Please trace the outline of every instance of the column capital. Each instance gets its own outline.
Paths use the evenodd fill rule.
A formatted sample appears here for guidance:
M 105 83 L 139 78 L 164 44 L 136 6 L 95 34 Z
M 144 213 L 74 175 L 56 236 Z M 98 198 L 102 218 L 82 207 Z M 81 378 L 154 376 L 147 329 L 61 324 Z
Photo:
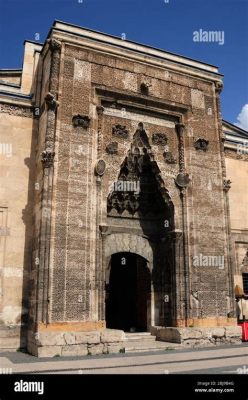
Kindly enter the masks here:
M 224 178 L 223 183 L 223 190 L 226 192 L 228 192 L 231 187 L 231 183 L 232 183 L 230 179 L 228 179 Z
M 175 126 L 177 133 L 180 135 L 184 133 L 185 125 L 186 124 L 180 123 L 176 123 Z
M 221 93 L 221 92 L 223 89 L 224 85 L 222 81 L 216 81 L 215 84 L 215 88 L 217 93 Z
M 98 105 L 97 107 L 96 105 L 96 110 L 98 115 L 102 115 L 104 112 L 104 107 L 100 105 Z
M 49 110 L 55 111 L 57 108 L 59 103 L 58 102 L 55 98 L 55 97 L 52 93 L 48 92 L 45 97 L 45 101 L 48 109 Z
M 47 149 L 43 151 L 42 151 L 41 155 L 41 159 L 44 168 L 48 168 L 52 166 L 54 162 L 55 151 L 54 153 L 51 149 Z
M 61 41 L 57 40 L 58 39 L 50 38 L 52 39 L 48 39 L 48 41 L 49 47 L 52 52 L 56 51 L 60 51 L 61 49 L 62 44 Z

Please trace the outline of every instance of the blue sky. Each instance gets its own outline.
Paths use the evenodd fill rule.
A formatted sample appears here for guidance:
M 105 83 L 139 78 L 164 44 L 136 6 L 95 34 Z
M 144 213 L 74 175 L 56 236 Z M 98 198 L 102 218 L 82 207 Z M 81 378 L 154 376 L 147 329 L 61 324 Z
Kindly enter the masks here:
M 192 58 L 198 59 L 214 65 L 219 66 L 220 73 L 224 74 L 224 89 L 222 93 L 222 112 L 223 118 L 233 123 L 237 122 L 237 118 L 243 108 L 240 118 L 243 127 L 248 129 L 248 0 L 85 0 L 0 0 L 0 68 L 20 68 L 22 64 L 23 50 L 23 43 L 24 39 L 35 40 L 38 32 L 41 42 L 44 41 L 53 22 L 56 19 L 119 36 L 124 32 L 127 39 L 139 42 Z M 208 31 L 217 31 L 224 32 L 224 44 L 220 45 L 216 42 L 193 42 L 193 32 L 201 30 Z

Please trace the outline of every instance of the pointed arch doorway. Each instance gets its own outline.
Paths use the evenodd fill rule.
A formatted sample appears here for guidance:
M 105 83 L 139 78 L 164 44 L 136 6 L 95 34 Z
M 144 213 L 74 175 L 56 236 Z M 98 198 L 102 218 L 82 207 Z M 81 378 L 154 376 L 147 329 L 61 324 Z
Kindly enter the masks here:
M 104 260 L 106 289 L 105 296 L 105 314 L 106 324 L 108 328 L 116 329 L 142 331 L 150 331 L 152 326 L 170 326 L 174 315 L 175 305 L 171 302 L 165 302 L 165 297 L 171 299 L 175 280 L 174 271 L 174 246 L 170 235 L 174 230 L 174 206 L 151 148 L 143 123 L 140 122 L 134 134 L 130 148 L 121 164 L 117 180 L 113 184 L 107 198 L 107 225 L 104 229 L 103 249 L 106 257 L 110 257 L 110 262 Z M 140 281 L 146 282 L 142 290 L 138 286 Z M 121 264 L 121 259 L 126 257 L 126 266 Z M 146 275 L 147 267 L 151 276 Z M 139 279 L 139 274 L 144 277 Z M 143 260 L 143 255 L 147 261 Z M 143 267 L 138 267 L 139 263 Z M 122 253 L 125 250 L 127 254 Z
M 135 253 L 121 252 L 112 255 L 110 261 L 111 264 L 109 282 L 107 290 L 106 307 L 106 320 L 107 328 L 123 330 L 127 332 L 143 332 L 147 331 L 150 317 L 151 275 L 147 265 L 146 259 Z

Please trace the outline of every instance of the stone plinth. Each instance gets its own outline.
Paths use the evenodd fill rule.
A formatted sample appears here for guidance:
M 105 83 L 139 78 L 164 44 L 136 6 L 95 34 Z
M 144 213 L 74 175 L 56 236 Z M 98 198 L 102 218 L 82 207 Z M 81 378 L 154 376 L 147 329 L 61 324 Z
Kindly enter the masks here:
M 225 326 L 227 327 L 203 328 L 198 328 L 190 327 L 186 328 L 170 327 L 152 327 L 152 331 L 155 336 L 156 334 L 156 340 L 182 344 L 186 346 L 197 347 L 201 347 L 214 345 L 231 344 L 237 344 L 241 343 L 242 337 L 241 326 Z
M 123 343 L 125 339 L 125 335 L 123 331 L 119 330 L 103 329 L 103 330 L 84 332 L 86 331 L 62 332 L 41 332 L 34 334 L 29 331 L 28 340 L 28 351 L 35 356 L 40 357 L 71 356 L 81 356 L 114 353 L 118 353 L 124 348 Z

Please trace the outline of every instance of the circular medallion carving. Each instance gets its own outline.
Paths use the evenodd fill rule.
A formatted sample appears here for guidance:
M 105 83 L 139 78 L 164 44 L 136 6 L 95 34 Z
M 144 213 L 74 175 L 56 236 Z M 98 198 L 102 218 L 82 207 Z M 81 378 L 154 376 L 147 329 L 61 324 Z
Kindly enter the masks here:
M 105 161 L 101 159 L 100 161 L 99 159 L 95 167 L 95 172 L 97 175 L 102 176 L 104 173 L 106 169 L 106 165 Z
M 190 180 L 189 175 L 184 173 L 179 173 L 175 179 L 175 181 L 177 185 L 178 186 L 183 188 L 187 186 L 189 184 Z

